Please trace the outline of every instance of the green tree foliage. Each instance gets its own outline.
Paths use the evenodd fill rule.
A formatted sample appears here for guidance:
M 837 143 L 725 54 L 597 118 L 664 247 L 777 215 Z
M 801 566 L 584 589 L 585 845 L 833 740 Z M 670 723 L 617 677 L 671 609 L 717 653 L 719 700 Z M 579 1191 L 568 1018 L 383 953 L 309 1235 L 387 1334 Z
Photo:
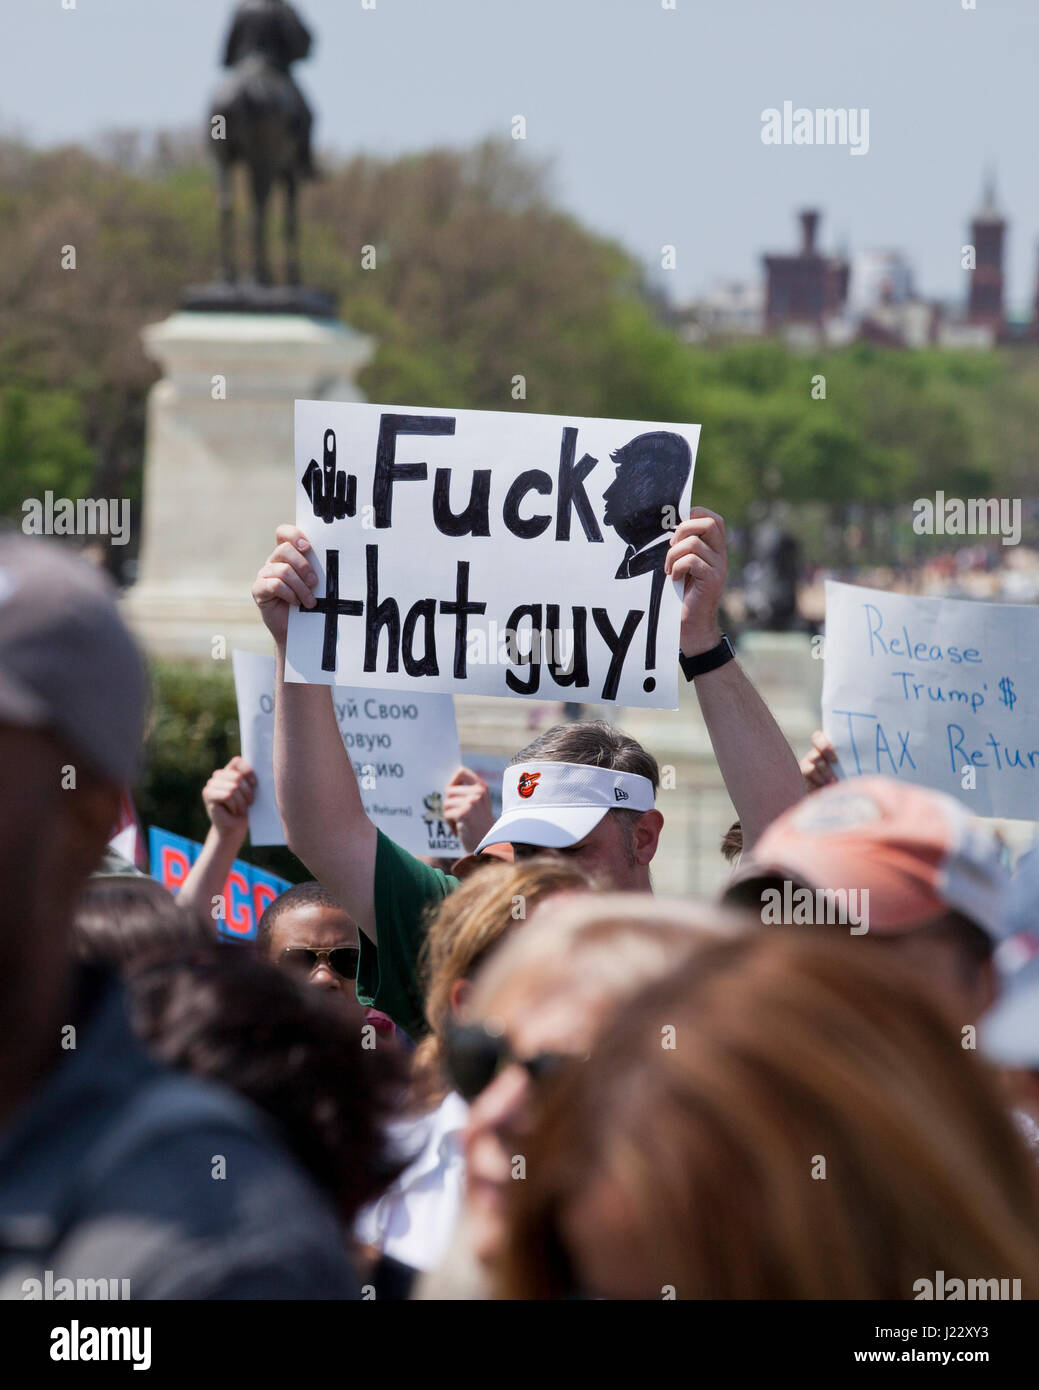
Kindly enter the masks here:
M 305 278 L 335 295 L 342 315 L 378 342 L 361 382 L 370 399 L 412 404 L 580 414 L 702 424 L 694 496 L 725 515 L 733 530 L 779 501 L 811 559 L 839 558 L 841 529 L 853 518 L 888 544 L 916 545 L 908 524 L 913 499 L 943 490 L 950 495 L 1034 496 L 1039 428 L 1039 359 L 1034 352 L 901 352 L 862 345 L 804 356 L 767 341 L 689 348 L 669 328 L 632 257 L 552 204 L 548 171 L 526 161 L 509 142 L 381 159 L 362 156 L 333 168 L 304 192 L 302 225 Z M 141 346 L 140 329 L 176 310 L 184 286 L 211 280 L 216 263 L 216 203 L 201 140 L 164 136 L 150 154 L 132 131 L 91 152 L 74 146 L 39 152 L 16 142 L 0 143 L 0 513 L 20 519 L 23 499 L 43 494 L 140 497 L 146 394 L 157 373 Z M 231 677 L 159 664 L 139 808 L 145 821 L 201 840 L 207 824 L 199 792 L 209 774 L 239 749 Z M 289 851 L 247 848 L 246 857 L 294 880 L 307 875 Z M 245 197 L 239 200 L 240 263 L 247 263 Z M 825 376 L 826 399 L 812 399 L 812 381 Z M 376 269 L 363 269 L 363 248 L 375 247 Z M 76 269 L 61 268 L 65 247 L 75 250 Z M 517 376 L 525 380 L 525 399 L 512 394 Z M 271 230 L 278 255 L 276 208 Z
M 333 168 L 304 192 L 302 225 L 305 278 L 335 294 L 344 317 L 376 338 L 377 350 L 361 381 L 370 399 L 415 404 L 611 416 L 703 424 L 695 494 L 736 526 L 780 498 L 810 553 L 821 559 L 819 509 L 837 525 L 858 512 L 908 514 L 913 500 L 941 489 L 950 495 L 1032 494 L 1039 418 L 1039 361 L 1033 351 L 903 352 L 862 345 L 805 356 L 768 341 L 689 348 L 670 330 L 632 257 L 552 204 L 548 171 L 518 156 L 511 142 L 489 142 L 467 151 L 438 149 L 389 160 L 362 156 Z M 156 374 L 141 346 L 139 329 L 176 309 L 183 286 L 211 279 L 216 260 L 216 205 L 201 141 L 168 136 L 148 156 L 139 137 L 123 132 L 101 154 L 74 147 L 39 152 L 15 143 L 0 144 L 0 510 L 9 513 L 41 488 L 139 499 L 146 393 Z M 245 200 L 241 198 L 238 230 L 242 263 L 247 263 Z M 76 270 L 60 268 L 64 246 L 76 248 Z M 826 376 L 826 399 L 811 398 L 815 375 Z M 375 269 L 363 268 L 364 248 L 375 248 Z M 276 208 L 270 229 L 278 253 Z
M 0 514 L 19 520 L 23 515 L 23 502 L 29 498 L 41 498 L 49 488 L 58 496 L 75 497 L 85 492 L 94 471 L 95 456 L 85 437 L 82 419 L 82 403 L 71 391 L 56 389 L 28 390 L 25 386 L 16 385 L 0 391 Z
M 156 662 L 151 667 L 151 713 L 145 742 L 144 779 L 135 792 L 135 804 L 144 827 L 153 826 L 200 841 L 205 839 L 209 825 L 200 793 L 211 773 L 240 751 L 238 722 L 233 680 L 228 672 L 200 670 L 182 663 Z M 247 840 L 240 857 L 295 882 L 311 877 L 289 849 L 278 847 L 252 847 Z

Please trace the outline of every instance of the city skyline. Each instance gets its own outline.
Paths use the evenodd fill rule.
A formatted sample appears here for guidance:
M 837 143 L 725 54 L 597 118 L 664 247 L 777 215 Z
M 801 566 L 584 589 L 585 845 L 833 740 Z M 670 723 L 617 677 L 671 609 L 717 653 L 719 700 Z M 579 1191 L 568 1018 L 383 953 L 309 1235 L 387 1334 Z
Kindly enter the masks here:
M 658 0 L 527 0 L 511 19 L 476 0 L 387 0 L 301 0 L 301 11 L 317 36 L 315 57 L 299 67 L 300 82 L 317 111 L 317 143 L 341 158 L 364 152 L 386 158 L 440 144 L 465 147 L 491 134 L 509 140 L 514 116 L 525 115 L 527 139 L 516 143 L 530 159 L 553 161 L 551 196 L 589 226 L 621 242 L 678 304 L 697 297 L 717 282 L 759 279 L 760 253 L 787 245 L 797 210 L 815 206 L 825 214 L 824 250 L 901 249 L 913 266 L 920 295 L 960 303 L 967 294 L 960 256 L 986 168 L 994 166 L 1009 231 L 1006 253 L 1008 313 L 1026 314 L 1033 296 L 1039 235 L 1039 192 L 1020 106 L 1039 53 L 1039 17 L 1025 0 L 983 0 L 971 11 L 958 0 L 879 0 L 834 8 L 819 0 L 778 7 L 757 1 L 706 10 L 682 0 L 666 11 Z M 217 77 L 220 40 L 233 6 L 208 0 L 80 0 L 75 10 L 0 0 L 10 39 L 0 98 L 0 132 L 45 146 L 75 140 L 87 143 L 111 128 L 176 129 L 199 124 Z M 869 150 L 764 144 L 762 115 L 786 104 L 869 112 Z M 660 269 L 662 249 L 676 247 L 674 270 Z M 36 79 L 45 59 L 51 79 L 43 89 Z

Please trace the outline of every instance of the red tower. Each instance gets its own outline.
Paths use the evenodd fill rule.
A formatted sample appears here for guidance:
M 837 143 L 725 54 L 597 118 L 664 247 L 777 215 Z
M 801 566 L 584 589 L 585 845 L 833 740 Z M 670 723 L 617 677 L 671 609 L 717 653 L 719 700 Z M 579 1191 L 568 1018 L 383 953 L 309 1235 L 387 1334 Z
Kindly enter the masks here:
M 990 175 L 985 184 L 982 205 L 971 222 L 971 239 L 975 249 L 975 266 L 971 276 L 967 315 L 969 323 L 987 326 L 998 334 L 1004 329 L 1004 290 L 1003 257 L 1006 222 L 996 205 L 994 180 Z
M 763 259 L 767 274 L 766 329 L 771 332 L 789 323 L 805 323 L 820 327 L 825 319 L 840 312 L 847 294 L 849 270 L 846 260 L 821 255 L 816 246 L 816 234 L 820 214 L 813 209 L 800 212 L 802 243 L 799 253 L 792 255 L 765 255 Z

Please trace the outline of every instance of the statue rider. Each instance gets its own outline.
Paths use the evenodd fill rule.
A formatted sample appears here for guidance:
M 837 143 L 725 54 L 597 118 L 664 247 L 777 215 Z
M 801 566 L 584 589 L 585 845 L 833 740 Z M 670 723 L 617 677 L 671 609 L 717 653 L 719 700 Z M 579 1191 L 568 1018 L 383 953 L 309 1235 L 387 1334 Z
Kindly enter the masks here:
M 226 68 L 242 68 L 242 81 L 248 90 L 255 87 L 258 104 L 270 87 L 270 68 L 278 74 L 279 96 L 289 104 L 299 151 L 299 173 L 306 178 L 315 175 L 311 149 L 312 114 L 303 95 L 288 71 L 293 63 L 308 57 L 313 38 L 293 7 L 284 0 L 242 0 L 235 14 L 227 41 L 223 62 Z

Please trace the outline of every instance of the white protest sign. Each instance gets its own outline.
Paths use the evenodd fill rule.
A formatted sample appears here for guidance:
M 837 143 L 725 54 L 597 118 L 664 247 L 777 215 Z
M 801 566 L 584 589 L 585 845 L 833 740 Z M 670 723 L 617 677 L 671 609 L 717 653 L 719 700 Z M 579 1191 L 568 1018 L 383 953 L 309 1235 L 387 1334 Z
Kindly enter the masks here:
M 826 621 L 823 723 L 847 775 L 881 773 L 952 794 L 980 816 L 1039 819 L 1039 608 L 947 599 L 919 598 L 832 582 L 826 583 Z
M 333 690 L 333 701 L 340 732 L 353 764 L 367 815 L 379 829 L 415 856 L 458 857 L 465 851 L 440 818 L 442 790 L 461 762 L 453 701 L 449 696 L 343 689 Z M 233 662 L 243 755 L 256 771 L 258 784 L 249 816 L 250 838 L 254 845 L 286 843 L 275 799 L 273 768 L 275 659 L 235 650 Z
M 496 412 L 297 401 L 295 423 L 297 523 L 311 542 L 319 582 L 317 607 L 289 612 L 287 680 L 413 692 L 432 691 L 676 708 L 681 591 L 662 571 L 672 529 L 687 515 L 699 426 Z

